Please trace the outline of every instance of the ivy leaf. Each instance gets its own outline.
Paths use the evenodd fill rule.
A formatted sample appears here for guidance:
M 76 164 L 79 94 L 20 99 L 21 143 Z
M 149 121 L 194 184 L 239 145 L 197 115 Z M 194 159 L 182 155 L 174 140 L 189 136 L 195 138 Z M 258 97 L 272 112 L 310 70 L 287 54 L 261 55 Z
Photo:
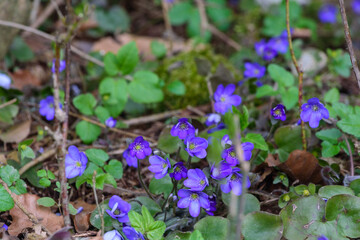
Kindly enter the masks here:
M 82 94 L 74 98 L 73 101 L 74 106 L 83 114 L 86 115 L 93 115 L 93 110 L 97 103 L 96 99 L 95 98 L 92 94 L 88 93 L 86 94 Z

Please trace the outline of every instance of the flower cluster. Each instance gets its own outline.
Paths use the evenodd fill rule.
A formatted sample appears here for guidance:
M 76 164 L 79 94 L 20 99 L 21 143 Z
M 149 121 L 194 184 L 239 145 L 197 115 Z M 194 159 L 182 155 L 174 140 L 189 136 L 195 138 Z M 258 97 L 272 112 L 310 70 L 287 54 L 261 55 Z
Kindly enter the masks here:
M 271 116 L 275 119 L 283 121 L 287 120 L 286 119 L 286 111 L 285 113 L 286 109 L 285 106 L 281 104 L 278 104 L 278 105 L 271 109 Z
M 152 151 L 150 147 L 150 145 L 142 136 L 138 136 L 140 137 L 135 138 L 134 142 L 131 143 L 128 148 L 124 151 L 123 156 L 129 166 L 131 166 L 137 168 L 138 166 L 137 160 L 139 159 L 143 159 L 148 156 L 151 155 Z
M 55 115 L 54 101 L 54 97 L 52 96 L 47 96 L 46 98 L 41 100 L 40 102 L 39 111 L 40 115 L 45 117 L 46 119 L 46 120 L 50 121 L 54 119 Z M 59 102 L 59 107 L 62 108 L 62 104 L 60 103 Z
M 325 4 L 320 8 L 318 12 L 318 16 L 319 20 L 323 23 L 327 23 L 332 24 L 336 23 L 337 19 L 337 14 L 338 10 L 336 6 L 331 4 Z
M 322 118 L 328 119 L 329 117 L 329 112 L 325 107 L 319 100 L 318 98 L 310 98 L 307 103 L 304 103 L 301 107 L 301 112 L 300 116 L 303 122 L 309 122 L 310 127 L 312 128 L 316 128 L 318 127 L 320 122 Z
M 228 110 L 231 110 L 232 106 L 236 106 L 240 105 L 241 101 L 241 97 L 237 95 L 233 95 L 234 92 L 236 87 L 234 84 L 230 84 L 225 87 L 221 84 L 220 84 L 214 94 L 215 105 L 214 103 L 214 105 L 215 111 L 221 114 L 225 114 Z
M 254 46 L 257 53 L 260 56 L 266 61 L 270 61 L 275 58 L 278 54 L 285 54 L 288 50 L 289 45 L 287 37 L 287 32 L 285 29 L 280 35 L 272 38 L 268 41 L 267 42 L 264 38 L 258 42 L 256 42 Z

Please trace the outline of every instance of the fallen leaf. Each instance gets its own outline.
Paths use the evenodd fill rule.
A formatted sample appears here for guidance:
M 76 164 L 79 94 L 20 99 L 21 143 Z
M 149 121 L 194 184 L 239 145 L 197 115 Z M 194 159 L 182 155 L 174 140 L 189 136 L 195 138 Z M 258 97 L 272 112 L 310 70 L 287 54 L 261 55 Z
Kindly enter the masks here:
M 14 142 L 18 143 L 25 139 L 29 134 L 30 133 L 31 121 L 32 120 L 26 120 L 26 121 L 19 123 L 18 123 L 14 125 L 8 130 L 7 131 L 0 134 L 0 140 L 1 140 L 6 143 L 10 143 Z
M 72 234 L 68 231 L 73 228 L 71 227 L 65 227 L 61 229 L 52 234 L 52 236 L 51 236 L 46 240 L 70 240 L 72 239 L 71 235 Z
M 280 160 L 277 158 L 275 159 L 274 155 L 270 154 L 268 154 L 267 159 L 266 157 L 265 161 L 269 167 L 276 167 L 281 164 Z
M 72 216 L 73 218 L 75 229 L 79 234 L 88 230 L 90 226 L 90 216 L 92 212 L 96 207 L 96 205 L 94 204 L 89 204 L 84 201 L 85 200 L 79 199 L 72 203 L 75 208 L 78 209 L 79 207 L 83 207 L 83 211 L 80 213 L 74 216 Z
M 35 195 L 27 193 L 22 195 L 17 196 L 17 200 L 31 213 L 38 218 L 41 224 L 45 227 L 51 232 L 55 232 L 63 227 L 63 216 L 58 216 L 52 212 L 50 208 L 45 207 L 37 205 L 37 201 L 39 197 Z M 9 226 L 8 231 L 10 234 L 15 236 L 19 234 L 25 228 L 31 227 L 34 225 L 23 212 L 16 206 L 10 210 L 10 214 L 13 220 L 12 224 Z
M 25 69 L 24 70 L 20 69 L 13 73 L 10 73 L 13 83 L 12 86 L 20 90 L 22 90 L 27 86 L 31 85 L 32 86 L 41 86 L 41 80 L 37 77 L 31 72 Z

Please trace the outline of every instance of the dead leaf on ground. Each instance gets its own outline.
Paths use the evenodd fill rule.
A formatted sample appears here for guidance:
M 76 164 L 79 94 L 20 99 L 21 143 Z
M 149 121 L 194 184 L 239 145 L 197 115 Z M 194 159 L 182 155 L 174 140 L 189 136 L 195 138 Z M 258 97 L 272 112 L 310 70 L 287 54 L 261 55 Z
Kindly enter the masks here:
M 13 142 L 18 143 L 22 141 L 29 135 L 30 131 L 31 124 L 31 120 L 26 120 L 26 121 L 13 125 L 9 130 L 0 134 L 0 140 L 1 140 L 6 143 L 11 143 Z
M 280 165 L 281 163 L 279 159 L 274 157 L 274 155 L 270 154 L 268 154 L 267 159 L 266 157 L 265 161 L 269 167 L 276 167 Z
M 21 90 L 25 89 L 23 88 L 30 85 L 33 86 L 41 86 L 41 80 L 37 77 L 31 72 L 25 69 L 26 70 L 22 70 L 20 69 L 13 73 L 10 73 L 13 82 L 12 86 L 20 90 Z
M 74 216 L 72 216 L 73 218 L 75 228 L 78 233 L 80 233 L 84 232 L 88 230 L 90 226 L 90 216 L 92 212 L 96 207 L 96 205 L 94 204 L 89 204 L 84 201 L 85 200 L 79 199 L 72 203 L 75 208 L 78 209 L 79 207 L 83 207 L 83 211 L 80 213 Z
M 40 220 L 41 224 L 47 228 L 51 232 L 55 232 L 63 227 L 63 216 L 58 216 L 52 212 L 50 208 L 48 208 L 37 205 L 37 201 L 39 197 L 35 195 L 29 193 L 17 196 L 17 200 L 31 213 Z M 9 226 L 8 231 L 10 234 L 15 236 L 19 234 L 25 228 L 32 227 L 33 225 L 26 215 L 16 206 L 10 210 L 10 214 L 13 220 L 11 225 Z

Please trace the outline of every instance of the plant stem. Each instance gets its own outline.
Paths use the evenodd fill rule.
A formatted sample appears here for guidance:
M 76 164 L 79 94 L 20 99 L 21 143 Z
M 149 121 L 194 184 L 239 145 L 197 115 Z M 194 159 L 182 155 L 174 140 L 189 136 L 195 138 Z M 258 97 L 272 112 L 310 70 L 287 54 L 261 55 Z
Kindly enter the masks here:
M 192 157 L 189 155 L 188 157 L 187 164 L 187 168 L 190 168 L 191 162 Z
M 301 108 L 302 104 L 303 92 L 303 73 L 299 66 L 298 62 L 297 62 L 293 48 L 292 41 L 290 26 L 290 8 L 289 4 L 290 0 L 286 0 L 286 22 L 287 34 L 289 45 L 290 52 L 293 63 L 297 71 L 298 75 L 299 87 L 298 86 L 299 92 L 299 96 L 298 100 L 299 108 L 299 113 L 300 115 L 302 110 Z M 301 134 L 303 146 L 303 148 L 306 152 L 307 148 L 306 137 L 305 126 L 304 122 L 301 119 Z
M 98 172 L 94 171 L 92 179 L 93 187 L 93 191 L 95 199 L 96 205 L 98 209 L 99 214 L 101 222 L 101 236 L 105 235 L 104 234 L 104 218 L 102 213 L 103 213 L 100 205 L 99 204 L 98 197 L 96 191 L 96 177 L 97 173 Z
M 140 161 L 141 160 L 137 159 L 137 163 L 138 167 L 137 166 L 138 177 L 141 185 L 144 189 L 149 197 L 153 200 L 155 201 L 155 200 L 144 183 L 141 176 L 140 169 Z
M 345 140 L 349 154 L 350 158 L 350 175 L 353 176 L 354 176 L 354 166 L 353 155 L 352 150 L 347 137 L 348 136 L 344 135 Z

